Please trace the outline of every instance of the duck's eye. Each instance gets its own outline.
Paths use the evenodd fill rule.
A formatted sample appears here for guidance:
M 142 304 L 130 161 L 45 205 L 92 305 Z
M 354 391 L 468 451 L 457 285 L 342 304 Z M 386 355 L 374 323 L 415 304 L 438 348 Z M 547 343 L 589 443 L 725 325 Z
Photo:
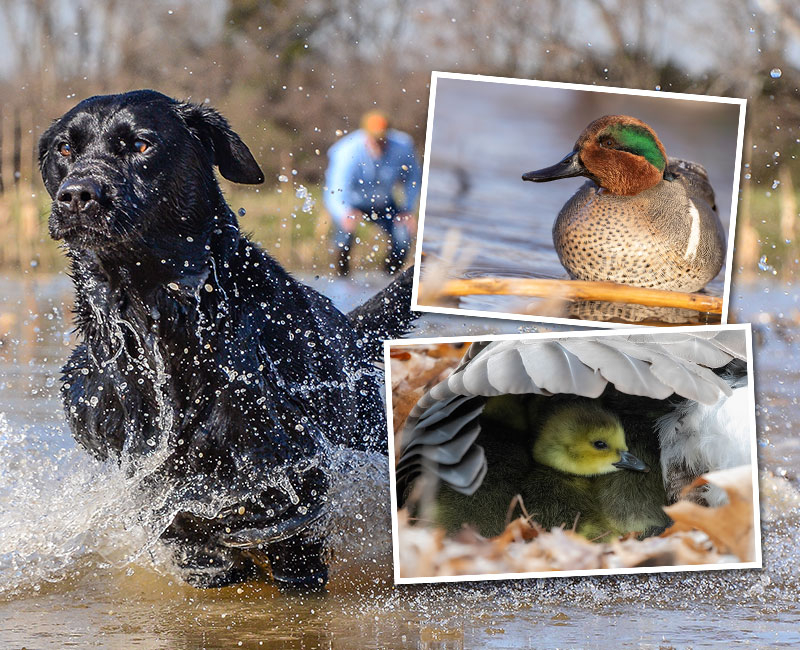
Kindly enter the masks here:
M 607 449 L 608 445 L 605 441 L 601 440 L 597 440 L 592 443 L 595 448 L 599 450 Z
M 605 138 L 607 139 L 602 140 L 602 145 L 608 147 L 613 147 L 614 145 L 614 140 L 610 138 Z
M 61 143 L 58 147 L 58 152 L 62 157 L 67 157 L 71 156 L 72 152 L 71 146 L 67 143 Z
M 134 150 L 139 153 L 143 153 L 150 148 L 150 144 L 142 140 L 136 140 L 133 144 Z

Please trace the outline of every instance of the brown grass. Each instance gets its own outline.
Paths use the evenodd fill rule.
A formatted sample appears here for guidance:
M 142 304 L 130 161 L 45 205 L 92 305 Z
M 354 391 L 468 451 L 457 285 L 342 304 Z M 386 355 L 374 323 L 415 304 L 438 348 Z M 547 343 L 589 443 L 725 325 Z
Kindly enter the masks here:
M 244 209 L 245 214 L 239 217 L 242 230 L 249 234 L 283 265 L 290 269 L 300 269 L 330 274 L 332 261 L 331 222 L 321 203 L 321 189 L 317 186 L 305 188 L 311 195 L 310 201 L 296 195 L 301 184 L 286 181 L 274 187 L 244 188 L 222 183 L 228 201 L 234 211 Z M 59 249 L 59 244 L 50 238 L 47 227 L 50 199 L 42 187 L 21 186 L 0 195 L 0 269 L 10 273 L 34 268 L 45 273 L 62 270 L 65 266 L 65 257 Z M 361 242 L 354 247 L 354 267 L 378 268 L 386 247 L 386 240 L 375 227 L 361 226 L 357 232 Z

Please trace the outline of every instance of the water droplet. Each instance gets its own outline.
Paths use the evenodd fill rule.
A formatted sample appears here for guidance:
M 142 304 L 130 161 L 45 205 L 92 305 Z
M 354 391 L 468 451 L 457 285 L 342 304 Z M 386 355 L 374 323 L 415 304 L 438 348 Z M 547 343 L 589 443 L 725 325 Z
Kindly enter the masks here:
M 777 275 L 777 271 L 772 265 L 768 264 L 767 257 L 766 255 L 762 255 L 758 263 L 758 268 L 762 271 L 768 272 L 773 275 Z
M 288 182 L 289 178 L 284 174 L 282 174 L 278 176 L 278 178 L 279 182 L 284 183 Z
M 770 77 L 774 79 L 779 79 L 782 75 L 782 71 L 781 69 L 776 67 L 777 68 L 773 68 L 770 72 Z
M 246 211 L 245 208 L 242 207 L 238 209 L 237 213 L 239 217 L 243 217 L 246 215 Z

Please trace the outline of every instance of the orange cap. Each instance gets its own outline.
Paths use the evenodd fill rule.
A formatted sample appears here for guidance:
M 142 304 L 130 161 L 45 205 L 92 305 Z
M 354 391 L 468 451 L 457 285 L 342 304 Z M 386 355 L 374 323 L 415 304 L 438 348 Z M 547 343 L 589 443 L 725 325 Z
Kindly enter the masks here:
M 371 136 L 379 139 L 384 137 L 389 126 L 388 119 L 385 114 L 380 111 L 374 110 L 364 114 L 361 120 L 361 128 Z

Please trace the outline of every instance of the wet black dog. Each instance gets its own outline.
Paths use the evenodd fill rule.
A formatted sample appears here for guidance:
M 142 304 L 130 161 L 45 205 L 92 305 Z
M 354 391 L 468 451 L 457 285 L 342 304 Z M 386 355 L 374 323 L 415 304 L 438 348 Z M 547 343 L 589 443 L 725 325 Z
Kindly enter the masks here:
M 212 167 L 233 182 L 256 184 L 264 178 L 251 153 L 221 115 L 205 106 L 179 102 L 151 90 L 88 98 L 60 118 L 42 135 L 39 152 L 42 175 L 53 202 L 49 225 L 52 237 L 64 241 L 76 290 L 76 324 L 82 340 L 64 368 L 62 395 L 74 438 L 101 459 L 116 458 L 138 474 L 170 524 L 162 536 L 192 584 L 218 586 L 255 577 L 265 565 L 279 582 L 307 585 L 325 584 L 327 571 L 315 522 L 324 512 L 327 484 L 326 463 L 338 445 L 360 450 L 386 450 L 385 424 L 380 392 L 381 374 L 375 367 L 378 338 L 404 334 L 413 317 L 409 310 L 410 274 L 402 276 L 381 295 L 346 317 L 323 296 L 295 280 L 240 232 L 236 218 L 222 196 Z

